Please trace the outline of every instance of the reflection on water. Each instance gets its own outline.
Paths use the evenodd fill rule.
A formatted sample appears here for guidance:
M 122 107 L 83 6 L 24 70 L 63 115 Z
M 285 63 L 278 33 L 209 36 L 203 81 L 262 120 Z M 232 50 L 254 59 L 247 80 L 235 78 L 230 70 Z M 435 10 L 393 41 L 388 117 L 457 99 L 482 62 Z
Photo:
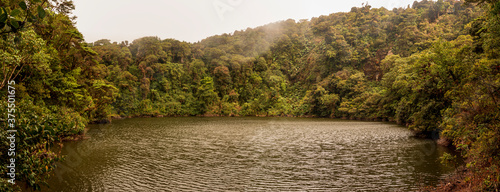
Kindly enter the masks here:
M 88 133 L 89 139 L 65 144 L 62 153 L 68 155 L 66 162 L 60 164 L 49 183 L 52 188 L 43 191 L 241 191 L 354 191 L 365 190 L 402 191 L 413 190 L 422 185 L 432 185 L 452 170 L 440 165 L 438 158 L 446 149 L 436 146 L 433 141 L 415 139 L 407 129 L 391 124 L 376 122 L 345 121 L 326 119 L 286 118 L 207 118 L 186 117 L 182 118 L 152 118 L 117 120 L 109 125 L 92 125 Z

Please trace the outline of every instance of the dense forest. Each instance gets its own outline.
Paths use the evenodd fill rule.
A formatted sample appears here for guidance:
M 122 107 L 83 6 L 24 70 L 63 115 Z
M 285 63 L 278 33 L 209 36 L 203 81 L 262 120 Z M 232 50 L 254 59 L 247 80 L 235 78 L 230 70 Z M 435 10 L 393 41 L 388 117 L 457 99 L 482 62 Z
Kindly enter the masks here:
M 112 118 L 164 116 L 301 116 L 393 121 L 406 126 L 423 136 L 439 135 L 442 141 L 449 141 L 467 160 L 461 177 L 455 180 L 453 185 L 457 189 L 468 187 L 476 191 L 494 191 L 500 188 L 500 47 L 500 2 L 493 0 L 455 0 L 421 1 L 407 7 L 388 9 L 368 6 L 354 7 L 349 11 L 300 21 L 288 20 L 226 34 L 218 35 L 193 43 L 155 37 L 145 37 L 129 42 L 114 42 L 104 39 L 89 44 L 75 26 L 75 18 L 70 16 L 75 5 L 67 0 L 0 0 L 0 83 L 1 105 L 0 162 L 9 162 L 8 150 L 10 142 L 7 138 L 8 82 L 15 81 L 17 142 L 16 185 L 8 184 L 7 167 L 2 165 L 1 191 L 19 190 L 24 185 L 38 190 L 55 168 L 55 162 L 64 159 L 49 149 L 53 144 L 83 133 L 87 123 L 109 123 Z M 443 163 L 454 164 L 455 156 L 446 154 L 442 157 Z M 455 190 L 448 185 L 443 190 Z

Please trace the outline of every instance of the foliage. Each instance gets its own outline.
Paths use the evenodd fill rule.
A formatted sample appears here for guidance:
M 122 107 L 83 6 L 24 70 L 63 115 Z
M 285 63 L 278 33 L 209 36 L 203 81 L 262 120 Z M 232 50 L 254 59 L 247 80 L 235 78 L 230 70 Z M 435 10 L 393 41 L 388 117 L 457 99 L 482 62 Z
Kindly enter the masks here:
M 16 160 L 16 183 L 25 182 L 34 189 L 40 189 L 41 185 L 45 185 L 45 181 L 49 176 L 50 172 L 55 169 L 55 162 L 60 160 L 62 157 L 50 150 L 54 142 L 61 141 L 64 137 L 83 133 L 87 120 L 72 110 L 67 108 L 60 108 L 55 111 L 35 105 L 29 99 L 23 99 L 16 103 L 16 130 L 18 131 L 16 135 L 16 154 L 14 157 Z M 2 118 L 0 122 L 2 127 L 1 138 L 0 138 L 2 145 L 0 145 L 1 155 L 0 161 L 4 162 L 8 162 L 11 157 L 7 154 L 10 143 L 8 136 L 7 129 L 8 125 L 6 119 Z M 6 179 L 2 179 L 2 186 L 4 191 L 11 190 L 10 186 L 19 190 L 19 186 L 8 183 Z M 7 101 L 1 101 L 1 114 L 7 114 Z M 1 172 L 7 173 L 7 167 L 2 165 Z
M 55 167 L 55 162 L 61 160 L 61 156 L 50 150 L 52 145 L 67 138 L 82 134 L 87 123 L 109 118 L 111 107 L 118 91 L 115 87 L 103 78 L 108 73 L 106 67 L 97 63 L 97 54 L 87 46 L 68 14 L 74 6 L 71 1 L 41 1 L 37 0 L 23 1 L 1 1 L 0 28 L 0 82 L 0 92 L 2 96 L 0 111 L 2 115 L 0 122 L 2 127 L 1 136 L 1 162 L 9 162 L 10 157 L 7 153 L 10 142 L 7 138 L 7 82 L 15 81 L 16 105 L 15 117 L 16 135 L 16 186 L 7 182 L 7 168 L 3 165 L 0 171 L 3 175 L 0 184 L 1 191 L 20 190 L 20 185 L 24 184 L 33 189 L 39 189 L 44 184 L 50 173 Z M 2 19 L 7 15 L 8 24 Z
M 389 10 L 368 5 L 352 8 L 350 12 L 337 13 L 301 21 L 288 20 L 226 34 L 213 36 L 196 43 L 153 37 L 144 37 L 130 42 L 113 42 L 105 39 L 87 44 L 68 15 L 74 7 L 71 1 L 1 1 L 0 26 L 1 89 L 4 96 L 6 82 L 14 79 L 17 83 L 18 96 L 22 103 L 20 114 L 23 138 L 30 142 L 20 147 L 25 156 L 19 156 L 26 165 L 19 178 L 34 188 L 38 188 L 58 157 L 47 150 L 50 144 L 64 137 L 81 133 L 86 122 L 109 122 L 111 116 L 186 116 L 190 115 L 259 116 L 307 116 L 341 118 L 390 120 L 406 126 L 418 133 L 429 136 L 431 132 L 440 132 L 442 136 L 450 139 L 468 160 L 468 166 L 475 178 L 463 182 L 473 183 L 477 191 L 498 189 L 500 170 L 499 96 L 500 90 L 499 60 L 500 46 L 500 3 L 488 0 L 471 0 L 467 2 L 448 0 L 414 2 L 411 7 Z M 12 186 L 0 182 L 1 189 L 10 190 Z M 35 160 L 42 153 L 50 157 L 40 161 Z M 443 162 L 450 162 L 454 159 L 449 155 L 443 157 Z

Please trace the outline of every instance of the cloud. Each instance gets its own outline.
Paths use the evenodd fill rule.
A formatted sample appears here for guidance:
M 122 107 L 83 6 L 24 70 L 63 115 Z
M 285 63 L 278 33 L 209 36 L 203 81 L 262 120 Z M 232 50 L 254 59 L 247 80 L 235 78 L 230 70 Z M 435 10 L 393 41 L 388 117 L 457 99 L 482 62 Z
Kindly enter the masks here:
M 307 19 L 336 12 L 347 12 L 352 7 L 359 6 L 367 1 L 357 0 L 353 1 L 325 0 L 308 1 L 304 0 L 205 0 L 141 0 L 74 0 L 76 8 L 74 13 L 77 17 L 77 27 L 84 35 L 87 41 L 91 42 L 101 39 L 110 39 L 118 42 L 126 40 L 130 41 L 145 36 L 157 36 L 163 39 L 168 38 L 174 38 L 182 41 L 195 42 L 216 34 L 231 33 L 237 30 L 241 30 L 291 18 L 296 20 Z M 375 0 L 368 3 L 374 7 L 379 7 L 383 6 L 389 9 L 393 7 L 405 7 L 414 0 L 392 1 Z

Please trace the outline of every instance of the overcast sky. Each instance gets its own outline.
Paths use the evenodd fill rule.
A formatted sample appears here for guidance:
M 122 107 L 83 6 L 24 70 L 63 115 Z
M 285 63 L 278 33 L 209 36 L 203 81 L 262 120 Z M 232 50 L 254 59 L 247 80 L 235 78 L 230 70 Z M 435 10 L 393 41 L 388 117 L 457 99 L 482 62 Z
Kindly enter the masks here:
M 157 36 L 162 39 L 171 38 L 183 41 L 196 42 L 213 35 L 233 32 L 251 27 L 255 27 L 290 18 L 295 20 L 306 19 L 337 12 L 348 12 L 353 7 L 360 7 L 367 0 L 243 0 L 73 0 L 76 7 L 74 13 L 77 17 L 77 27 L 84 36 L 87 42 L 93 42 L 100 39 L 108 39 L 119 42 L 126 40 L 130 41 L 145 36 Z M 414 0 L 372 0 L 367 2 L 373 7 L 384 7 L 390 9 L 397 7 L 405 7 L 412 4 Z

